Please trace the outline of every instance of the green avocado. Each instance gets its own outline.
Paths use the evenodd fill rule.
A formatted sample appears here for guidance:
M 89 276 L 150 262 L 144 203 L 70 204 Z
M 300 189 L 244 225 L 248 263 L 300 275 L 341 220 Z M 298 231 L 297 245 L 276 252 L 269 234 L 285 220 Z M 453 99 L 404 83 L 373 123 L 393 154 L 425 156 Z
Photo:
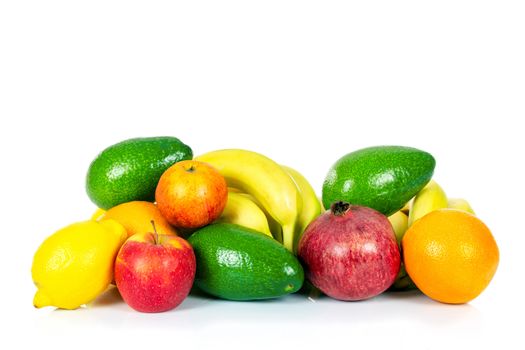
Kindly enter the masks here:
M 275 298 L 298 291 L 302 286 L 304 278 L 304 273 L 301 265 L 295 256 L 275 240 L 259 232 L 235 224 L 221 223 L 207 226 L 195 232 L 188 240 L 193 247 L 196 256 L 197 268 L 195 279 L 195 285 L 208 294 L 224 299 L 233 300 L 251 300 Z
M 86 191 L 91 200 L 100 208 L 107 209 L 122 203 L 138 200 L 147 201 L 154 201 L 156 186 L 163 172 L 176 162 L 192 159 L 193 155 L 191 148 L 183 143 L 176 137 L 150 137 L 148 138 L 137 138 L 129 139 L 113 145 L 105 149 L 94 159 L 89 168 L 86 179 Z
M 340 158 L 330 169 L 323 184 L 322 199 L 325 208 L 329 208 L 334 201 L 344 201 L 354 204 L 370 207 L 388 216 L 399 210 L 431 180 L 435 166 L 435 159 L 431 154 L 414 148 L 399 146 L 376 146 L 355 151 Z

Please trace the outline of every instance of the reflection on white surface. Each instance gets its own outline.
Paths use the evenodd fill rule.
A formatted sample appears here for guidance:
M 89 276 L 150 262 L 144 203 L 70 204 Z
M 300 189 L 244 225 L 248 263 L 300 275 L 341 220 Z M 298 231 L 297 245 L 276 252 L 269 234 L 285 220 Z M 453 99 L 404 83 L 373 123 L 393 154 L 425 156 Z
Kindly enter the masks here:
M 57 332 L 64 327 L 89 327 L 137 329 L 173 329 L 194 331 L 234 324 L 238 327 L 247 327 L 255 325 L 299 325 L 304 329 L 320 327 L 340 326 L 351 327 L 368 325 L 372 326 L 385 322 L 416 323 L 422 326 L 426 324 L 431 327 L 479 327 L 483 321 L 482 315 L 473 305 L 446 305 L 431 300 L 418 292 L 394 293 L 386 293 L 373 299 L 357 302 L 344 302 L 331 299 L 325 296 L 319 296 L 313 303 L 306 294 L 296 294 L 273 300 L 246 302 L 238 302 L 216 299 L 199 293 L 191 295 L 176 309 L 164 313 L 154 314 L 147 314 L 134 311 L 123 302 L 116 288 L 112 287 L 87 307 L 75 311 L 55 310 L 39 310 L 40 315 L 36 320 L 36 328 L 42 328 L 51 333 Z

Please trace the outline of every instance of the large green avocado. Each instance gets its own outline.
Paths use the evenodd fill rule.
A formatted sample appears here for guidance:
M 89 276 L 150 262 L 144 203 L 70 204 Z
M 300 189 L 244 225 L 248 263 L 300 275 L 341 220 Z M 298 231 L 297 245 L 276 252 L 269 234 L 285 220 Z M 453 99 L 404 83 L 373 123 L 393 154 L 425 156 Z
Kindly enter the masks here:
M 207 226 L 194 233 L 188 240 L 193 247 L 195 253 L 197 264 L 195 283 L 201 290 L 217 297 L 230 300 L 250 300 L 274 298 L 298 291 L 303 284 L 304 274 L 302 267 L 296 257 L 275 240 L 259 232 L 234 224 L 221 223 Z
M 435 160 L 431 154 L 414 148 L 399 146 L 377 146 L 359 150 L 345 155 L 336 162 L 329 171 L 323 185 L 322 200 L 325 208 L 329 208 L 334 201 L 345 201 L 353 204 L 367 206 L 377 210 L 387 216 L 392 214 L 399 210 L 431 180 L 435 166 Z
M 158 182 L 163 172 L 176 162 L 192 159 L 193 155 L 191 148 L 183 143 L 176 137 L 161 137 L 135 138 L 126 140 L 108 147 L 99 154 L 90 165 L 86 179 L 86 189 L 89 197 L 99 208 L 108 209 L 119 204 L 135 200 L 154 201 L 155 190 Z

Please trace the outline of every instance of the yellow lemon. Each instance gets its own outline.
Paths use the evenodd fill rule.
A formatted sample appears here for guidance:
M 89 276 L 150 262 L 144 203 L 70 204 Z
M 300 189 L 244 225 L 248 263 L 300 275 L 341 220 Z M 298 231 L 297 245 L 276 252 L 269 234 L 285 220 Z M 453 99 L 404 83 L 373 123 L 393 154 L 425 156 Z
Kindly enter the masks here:
M 40 246 L 34 256 L 32 268 L 32 279 L 38 289 L 33 300 L 34 307 L 54 306 L 65 309 L 75 309 L 82 305 L 91 301 L 106 289 L 112 280 L 115 257 L 127 237 L 127 233 L 124 227 L 114 220 L 107 220 L 100 222 L 90 220 L 73 224 L 59 230 L 45 240 Z

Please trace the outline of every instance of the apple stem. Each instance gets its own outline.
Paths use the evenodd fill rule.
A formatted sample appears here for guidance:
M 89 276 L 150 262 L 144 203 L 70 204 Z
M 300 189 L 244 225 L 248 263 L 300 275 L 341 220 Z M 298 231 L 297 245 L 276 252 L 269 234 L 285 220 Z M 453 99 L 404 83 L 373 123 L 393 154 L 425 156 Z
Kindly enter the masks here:
M 350 207 L 350 203 L 342 201 L 336 201 L 338 202 L 334 202 L 331 206 L 331 210 L 333 214 L 337 216 L 341 216 L 345 214 L 349 209 Z
M 154 220 L 149 221 L 151 222 L 155 235 L 155 244 L 159 244 L 159 236 L 157 231 L 156 228 Z

